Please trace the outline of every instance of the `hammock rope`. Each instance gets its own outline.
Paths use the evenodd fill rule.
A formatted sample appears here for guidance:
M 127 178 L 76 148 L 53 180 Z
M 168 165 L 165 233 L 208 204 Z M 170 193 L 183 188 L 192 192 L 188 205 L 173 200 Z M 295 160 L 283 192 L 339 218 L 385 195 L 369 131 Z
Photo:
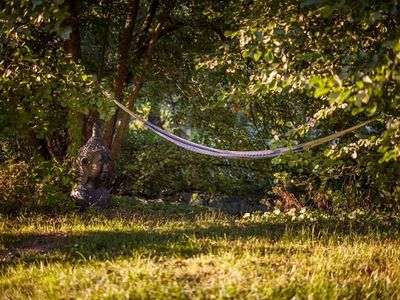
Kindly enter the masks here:
M 201 154 L 223 158 L 232 159 L 257 159 L 277 157 L 290 152 L 296 152 L 303 151 L 333 140 L 367 125 L 375 120 L 372 119 L 361 123 L 352 127 L 324 137 L 311 141 L 300 144 L 295 146 L 278 148 L 273 150 L 245 151 L 236 151 L 217 149 L 209 147 L 184 139 L 173 134 L 149 122 L 142 117 L 134 113 L 122 104 L 116 100 L 114 100 L 115 104 L 131 116 L 142 123 L 147 128 L 166 140 L 184 149 Z

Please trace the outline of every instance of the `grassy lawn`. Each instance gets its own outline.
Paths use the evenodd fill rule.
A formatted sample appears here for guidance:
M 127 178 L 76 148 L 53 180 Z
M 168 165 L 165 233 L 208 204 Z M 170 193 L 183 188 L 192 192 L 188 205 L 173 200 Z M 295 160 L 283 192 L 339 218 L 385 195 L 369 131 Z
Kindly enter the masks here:
M 333 216 L 304 214 L 282 215 L 253 215 L 237 218 L 174 205 L 136 203 L 135 205 L 123 205 L 102 213 L 90 212 L 52 217 L 40 215 L 14 217 L 1 217 L 0 223 L 0 299 L 124 299 L 129 298 L 138 299 L 224 299 L 228 298 L 269 299 L 400 299 L 400 220 L 395 217 L 372 216 L 368 214 L 337 215 Z

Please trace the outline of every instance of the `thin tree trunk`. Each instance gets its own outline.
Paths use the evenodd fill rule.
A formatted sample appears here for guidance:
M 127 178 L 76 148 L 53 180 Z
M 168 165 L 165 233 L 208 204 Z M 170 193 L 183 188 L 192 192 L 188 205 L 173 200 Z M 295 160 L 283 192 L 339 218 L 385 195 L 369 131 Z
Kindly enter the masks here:
M 107 0 L 107 9 L 106 26 L 104 31 L 102 47 L 101 50 L 100 63 L 98 71 L 98 82 L 101 79 L 104 67 L 105 61 L 106 51 L 108 43 L 108 37 L 111 20 L 112 10 L 113 0 Z
M 137 32 L 136 37 L 137 35 L 136 41 L 133 53 L 129 61 L 131 67 L 135 63 L 139 62 L 146 50 L 148 46 L 149 41 L 151 38 L 146 40 L 152 23 L 157 11 L 158 6 L 160 1 L 158 0 L 152 0 L 150 6 L 143 23 L 141 29 Z M 130 70 L 127 75 L 125 80 L 126 86 L 130 85 L 130 84 L 134 76 Z
M 157 10 L 157 8 L 159 4 L 159 0 L 152 0 L 149 10 L 144 21 L 141 29 L 138 34 L 138 36 L 136 42 L 136 47 L 134 57 L 136 60 L 141 57 L 141 56 L 146 48 L 146 42 L 145 44 L 146 37 L 150 28 Z
M 140 90 L 144 82 L 145 77 L 146 73 L 151 61 L 152 55 L 160 34 L 168 17 L 174 6 L 176 1 L 171 1 L 169 4 L 169 9 L 167 9 L 161 18 L 154 31 L 152 38 L 149 43 L 145 56 L 140 76 L 137 80 L 133 89 L 129 100 L 126 106 L 131 109 L 136 101 Z M 115 159 L 120 149 L 125 133 L 127 129 L 130 117 L 127 113 L 124 113 L 115 138 L 111 148 L 112 156 Z
M 80 36 L 79 25 L 77 15 L 77 2 L 74 0 L 67 0 L 63 3 L 67 8 L 70 15 L 67 19 L 65 19 L 63 23 L 63 27 L 70 27 L 72 30 L 70 34 L 69 38 L 65 39 L 63 43 L 63 48 L 66 56 L 70 57 L 73 62 L 77 63 L 80 58 L 81 54 L 81 40 Z
M 123 85 L 128 72 L 128 63 L 129 53 L 133 36 L 134 27 L 137 17 L 139 5 L 140 0 L 132 0 L 131 7 L 126 20 L 125 27 L 123 35 L 119 52 L 119 56 L 117 70 L 114 78 L 113 87 L 114 94 L 116 100 L 120 101 L 122 97 L 123 89 Z M 118 118 L 118 109 L 116 112 L 112 118 L 112 119 L 106 122 L 104 131 L 104 135 L 103 139 L 106 146 L 111 148 L 116 122 Z

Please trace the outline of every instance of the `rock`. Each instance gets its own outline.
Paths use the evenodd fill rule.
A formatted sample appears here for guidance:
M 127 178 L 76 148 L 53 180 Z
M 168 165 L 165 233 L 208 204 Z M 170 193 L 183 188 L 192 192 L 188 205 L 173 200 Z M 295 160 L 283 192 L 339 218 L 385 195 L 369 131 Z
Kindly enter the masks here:
M 236 196 L 228 196 L 224 201 L 222 210 L 229 214 L 239 216 L 237 215 L 242 215 L 246 213 L 251 211 L 251 207 L 250 206 L 245 199 L 242 199 Z

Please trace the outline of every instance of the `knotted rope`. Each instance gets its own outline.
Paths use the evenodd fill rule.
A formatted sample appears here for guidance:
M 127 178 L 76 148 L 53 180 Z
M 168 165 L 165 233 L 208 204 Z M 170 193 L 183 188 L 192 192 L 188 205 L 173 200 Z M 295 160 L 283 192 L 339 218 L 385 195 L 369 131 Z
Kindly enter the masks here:
M 369 120 L 349 128 L 327 136 L 311 141 L 291 147 L 284 147 L 271 150 L 249 151 L 235 151 L 216 149 L 192 142 L 177 136 L 149 122 L 140 116 L 134 113 L 126 107 L 116 100 L 114 100 L 115 104 L 134 118 L 142 123 L 150 130 L 154 132 L 166 140 L 180 147 L 190 151 L 206 155 L 231 159 L 257 159 L 275 157 L 282 155 L 289 152 L 297 152 L 312 148 L 340 137 L 346 134 L 362 127 L 374 121 L 373 120 Z

